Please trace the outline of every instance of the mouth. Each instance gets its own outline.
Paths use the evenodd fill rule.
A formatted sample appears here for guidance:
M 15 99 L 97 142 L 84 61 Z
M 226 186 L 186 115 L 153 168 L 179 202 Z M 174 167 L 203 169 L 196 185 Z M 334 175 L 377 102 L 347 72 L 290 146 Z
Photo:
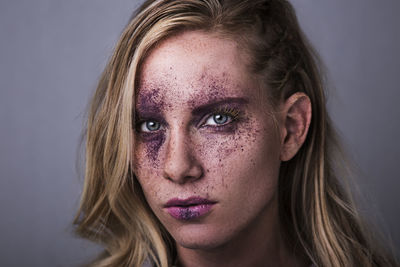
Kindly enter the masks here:
M 164 207 L 170 215 L 174 218 L 178 220 L 185 221 L 193 220 L 203 216 L 209 213 L 211 209 L 216 202 L 204 198 L 198 197 L 192 197 L 185 199 L 181 199 L 175 198 L 168 201 Z

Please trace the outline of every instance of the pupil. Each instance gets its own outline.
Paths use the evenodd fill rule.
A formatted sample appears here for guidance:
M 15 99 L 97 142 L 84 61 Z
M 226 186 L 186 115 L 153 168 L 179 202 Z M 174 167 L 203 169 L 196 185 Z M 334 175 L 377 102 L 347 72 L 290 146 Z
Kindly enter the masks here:
M 153 121 L 150 121 L 146 123 L 147 128 L 152 131 L 158 130 L 159 126 L 159 124 L 158 123 Z
M 226 115 L 216 114 L 218 115 L 214 115 L 214 119 L 216 123 L 222 124 L 226 122 L 228 118 L 227 117 Z

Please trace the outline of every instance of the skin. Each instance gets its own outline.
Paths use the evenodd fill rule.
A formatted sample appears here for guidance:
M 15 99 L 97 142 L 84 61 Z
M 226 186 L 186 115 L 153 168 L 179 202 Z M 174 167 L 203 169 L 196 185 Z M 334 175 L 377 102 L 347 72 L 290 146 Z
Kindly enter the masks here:
M 268 104 L 267 96 L 247 70 L 248 58 L 234 41 L 220 38 L 215 35 L 198 31 L 189 31 L 167 39 L 153 49 L 144 62 L 141 69 L 135 109 L 138 120 L 134 126 L 134 144 L 132 148 L 133 169 L 152 210 L 174 239 L 177 247 L 180 266 L 304 266 L 303 262 L 290 252 L 282 240 L 278 217 L 277 187 L 280 163 L 293 157 L 304 141 L 310 120 L 311 109 L 308 97 L 300 93 L 295 94 L 274 111 Z M 216 202 L 206 215 L 193 219 L 177 220 L 168 213 L 164 206 L 172 198 L 186 199 L 193 196 L 201 197 Z M 232 115 L 224 114 L 225 124 L 217 124 L 215 115 L 222 110 Z M 216 106 L 199 108 L 223 100 Z M 278 125 L 273 122 L 272 111 L 276 117 Z

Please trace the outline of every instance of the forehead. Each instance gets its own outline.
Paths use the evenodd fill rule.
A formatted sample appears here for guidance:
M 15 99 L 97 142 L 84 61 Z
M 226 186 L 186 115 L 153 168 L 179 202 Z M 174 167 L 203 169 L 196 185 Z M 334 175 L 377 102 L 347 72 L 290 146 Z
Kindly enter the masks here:
M 231 39 L 223 39 L 216 35 L 199 31 L 191 31 L 182 33 L 164 40 L 153 49 L 144 61 L 139 74 L 139 84 L 137 92 L 137 106 L 145 102 L 172 102 L 179 104 L 185 105 L 194 101 L 208 100 L 212 98 L 218 99 L 227 96 L 233 97 L 247 95 L 251 92 L 250 88 L 255 88 L 256 84 L 252 76 L 247 71 L 248 62 L 247 55 L 243 53 L 237 43 Z

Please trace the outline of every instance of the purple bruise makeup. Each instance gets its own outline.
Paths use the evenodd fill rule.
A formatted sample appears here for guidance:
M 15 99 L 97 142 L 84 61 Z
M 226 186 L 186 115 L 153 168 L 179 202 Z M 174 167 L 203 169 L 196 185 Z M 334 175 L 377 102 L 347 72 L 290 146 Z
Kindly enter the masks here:
M 166 203 L 165 208 L 169 215 L 178 220 L 185 221 L 193 220 L 205 215 L 210 212 L 214 204 L 216 203 L 207 199 L 199 197 L 192 197 L 185 199 L 179 199 L 175 198 L 170 200 Z
M 165 140 L 165 130 L 164 132 L 163 130 L 159 132 L 154 134 L 152 133 L 141 133 L 141 138 L 146 142 L 147 148 L 147 154 L 154 162 L 157 158 L 157 156 L 159 151 Z
M 211 204 L 207 204 L 205 205 L 201 205 L 186 207 L 171 207 L 167 209 L 169 214 L 176 219 L 180 220 L 187 221 L 194 219 L 195 219 L 208 213 L 211 209 L 213 205 Z
M 164 103 L 160 98 L 159 89 L 154 87 L 150 92 L 139 95 L 135 113 L 137 118 L 134 126 L 138 131 L 137 126 L 139 126 L 141 122 L 148 120 L 155 120 L 163 125 L 165 122 L 161 115 Z M 138 132 L 140 139 L 146 143 L 147 147 L 147 154 L 154 162 L 157 158 L 158 153 L 161 147 L 165 140 L 165 130 L 160 130 L 154 133 Z

